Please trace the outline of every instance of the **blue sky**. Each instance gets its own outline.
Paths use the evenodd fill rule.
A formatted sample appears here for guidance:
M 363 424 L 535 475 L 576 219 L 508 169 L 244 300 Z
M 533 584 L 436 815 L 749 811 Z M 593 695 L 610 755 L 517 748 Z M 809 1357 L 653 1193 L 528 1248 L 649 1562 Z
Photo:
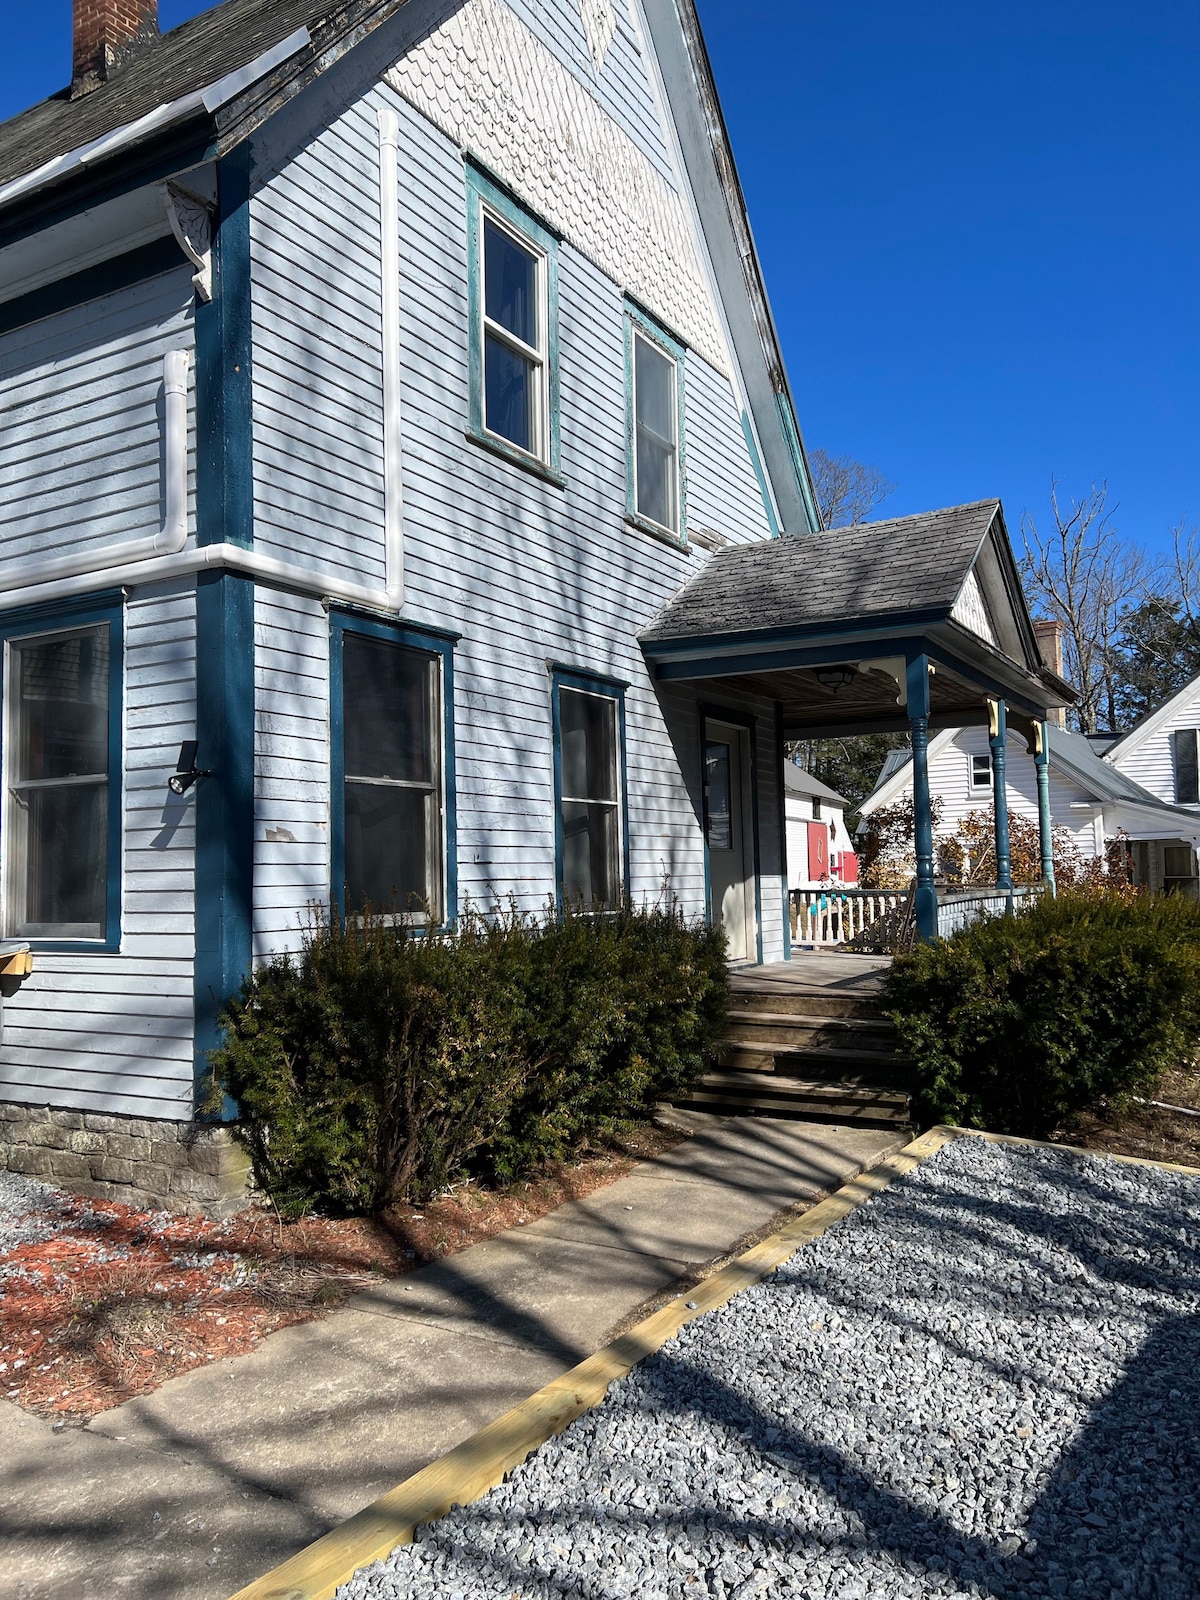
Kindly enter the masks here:
M 1000 494 L 1015 536 L 1023 510 L 1043 511 L 1052 473 L 1069 495 L 1107 477 L 1122 533 L 1157 547 L 1175 522 L 1200 523 L 1200 10 L 1194 0 L 1008 0 L 1008 4 L 935 1 L 698 0 L 807 440 L 876 463 L 899 487 L 881 511 L 896 514 Z M 70 0 L 45 0 L 6 19 L 6 50 L 0 65 L 0 118 L 60 88 L 69 74 Z M 193 0 L 162 0 L 164 29 L 205 8 Z

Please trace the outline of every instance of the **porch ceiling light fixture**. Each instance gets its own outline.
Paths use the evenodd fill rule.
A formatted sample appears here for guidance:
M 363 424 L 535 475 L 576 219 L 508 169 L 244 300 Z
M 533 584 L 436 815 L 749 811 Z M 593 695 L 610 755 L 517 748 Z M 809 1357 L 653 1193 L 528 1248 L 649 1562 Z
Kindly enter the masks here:
M 815 669 L 816 680 L 825 688 L 836 694 L 842 688 L 852 683 L 857 674 L 857 668 L 851 665 L 832 665 Z

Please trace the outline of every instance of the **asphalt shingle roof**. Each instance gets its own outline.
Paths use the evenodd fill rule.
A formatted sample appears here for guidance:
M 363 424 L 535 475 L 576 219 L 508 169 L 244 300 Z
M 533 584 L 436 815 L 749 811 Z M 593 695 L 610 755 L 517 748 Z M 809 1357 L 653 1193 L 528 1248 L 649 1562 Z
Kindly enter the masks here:
M 790 760 L 784 763 L 785 790 L 789 793 L 824 799 L 845 810 L 850 804 L 845 798 L 805 769 L 797 766 L 795 762 Z
M 671 599 L 640 635 L 642 642 L 834 623 L 913 611 L 950 610 L 999 508 L 999 500 L 991 499 L 968 505 L 809 535 L 725 547 Z
M 0 125 L 0 184 L 7 183 L 168 103 L 206 87 L 253 60 L 303 26 L 314 26 L 349 8 L 335 0 L 228 0 L 175 28 L 137 54 L 102 85 L 73 101 L 68 87 Z

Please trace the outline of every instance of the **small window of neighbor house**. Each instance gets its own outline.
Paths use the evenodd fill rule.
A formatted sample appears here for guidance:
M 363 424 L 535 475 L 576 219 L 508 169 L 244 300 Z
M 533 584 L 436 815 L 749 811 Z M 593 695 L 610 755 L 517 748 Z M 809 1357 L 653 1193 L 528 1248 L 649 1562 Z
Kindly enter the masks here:
M 1174 797 L 1177 804 L 1200 804 L 1200 761 L 1198 757 L 1198 741 L 1200 730 L 1188 728 L 1175 730 L 1172 736 L 1174 773 Z
M 992 771 L 990 754 L 977 755 L 970 756 L 970 787 L 974 790 L 981 790 L 990 789 L 992 782 Z

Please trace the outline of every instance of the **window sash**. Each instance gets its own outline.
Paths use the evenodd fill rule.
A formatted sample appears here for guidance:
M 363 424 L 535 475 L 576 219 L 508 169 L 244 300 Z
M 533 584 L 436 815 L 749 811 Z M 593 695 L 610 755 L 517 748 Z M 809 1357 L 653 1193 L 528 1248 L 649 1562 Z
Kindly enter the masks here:
M 973 789 L 984 789 L 992 786 L 992 769 L 990 756 L 971 755 L 970 760 L 970 784 Z
M 4 777 L 5 801 L 5 926 L 8 937 L 103 943 L 109 934 L 110 880 L 113 869 L 111 750 L 113 706 L 112 653 L 115 639 L 109 622 L 7 639 Z M 78 679 L 64 679 L 60 664 L 50 657 L 42 668 L 43 694 L 27 693 L 26 656 L 88 638 L 103 642 L 103 652 L 84 675 L 81 658 Z M 54 751 L 89 745 L 92 759 L 103 753 L 104 769 L 35 778 L 17 775 L 31 762 L 30 737 L 41 740 L 38 762 L 54 761 Z M 57 703 L 63 716 L 56 726 L 52 709 Z
M 549 461 L 549 347 L 548 261 L 546 252 L 479 198 L 480 222 L 478 233 L 478 295 L 480 342 L 479 356 L 482 391 L 480 398 L 480 424 L 486 434 L 503 442 L 507 447 L 544 463 Z M 537 345 L 531 345 L 488 313 L 486 294 L 487 253 L 487 224 L 505 234 L 534 259 L 536 270 L 535 322 L 538 340 Z M 487 411 L 489 338 L 496 340 L 528 364 L 533 391 L 531 447 L 527 447 L 489 424 Z
M 582 903 L 586 910 L 603 911 L 615 909 L 624 888 L 625 832 L 620 702 L 617 696 L 562 683 L 555 686 L 560 746 L 558 816 L 562 847 L 559 890 L 566 904 Z M 602 709 L 605 724 L 597 736 L 598 750 L 584 746 L 582 765 L 594 788 L 605 793 L 579 793 L 577 785 L 568 786 L 567 727 L 569 696 Z M 587 739 L 589 723 L 574 731 Z M 581 867 L 581 850 L 586 850 L 586 865 Z M 581 831 L 578 825 L 581 814 L 586 827 Z
M 632 330 L 630 353 L 630 377 L 633 418 L 633 444 L 631 468 L 633 480 L 633 504 L 636 515 L 673 534 L 678 534 L 680 521 L 679 408 L 679 360 L 635 326 Z M 638 380 L 638 350 L 643 350 L 664 363 L 669 371 L 669 395 L 668 414 L 671 432 L 666 435 L 642 413 L 642 387 Z M 665 521 L 648 507 L 650 489 L 644 484 L 640 463 L 643 440 L 665 462 L 667 501 Z
M 425 900 L 436 923 L 445 917 L 445 848 L 444 746 L 445 734 L 441 660 L 437 654 L 346 628 L 342 636 L 343 655 L 358 644 L 397 651 L 423 664 L 423 694 L 429 765 L 429 777 L 409 778 L 356 773 L 347 766 L 343 772 L 341 796 L 343 851 L 341 892 L 351 912 L 358 912 L 367 899 L 378 910 L 403 922 L 419 922 L 425 914 L 411 903 L 414 897 Z M 413 829 L 408 838 L 399 840 L 387 833 L 388 812 L 382 814 L 383 839 L 374 839 L 360 830 L 357 839 L 351 822 L 362 817 L 362 798 L 373 791 L 378 797 L 375 808 L 386 807 L 389 792 L 397 798 L 390 809 L 391 822 L 405 811 L 403 795 L 420 804 L 420 820 L 415 823 L 411 812 L 398 825 Z M 419 883 L 383 885 L 369 882 L 368 872 L 411 867 L 420 857 Z M 347 698 L 347 675 L 343 665 L 341 710 L 344 727 L 355 711 Z M 415 759 L 424 761 L 424 750 Z

